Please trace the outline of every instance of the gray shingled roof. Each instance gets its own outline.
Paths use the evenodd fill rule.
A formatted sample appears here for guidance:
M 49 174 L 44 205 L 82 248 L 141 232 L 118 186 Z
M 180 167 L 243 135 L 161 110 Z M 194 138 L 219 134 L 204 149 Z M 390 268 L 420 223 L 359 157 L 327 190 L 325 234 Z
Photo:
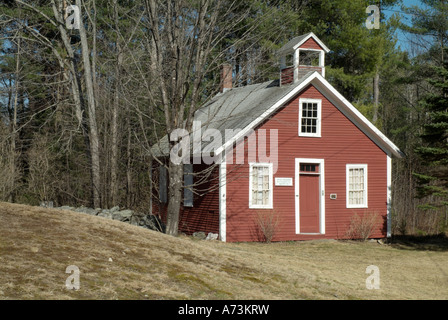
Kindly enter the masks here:
M 203 107 L 196 111 L 194 121 L 200 121 L 202 125 L 202 133 L 209 128 L 219 130 L 223 139 L 222 144 L 231 139 L 233 135 L 226 134 L 226 129 L 243 129 L 273 105 L 293 90 L 309 76 L 314 72 L 309 72 L 297 82 L 293 84 L 283 86 L 279 86 L 278 80 L 261 83 L 238 88 L 234 88 L 224 93 L 219 93 L 208 103 Z M 168 155 L 169 152 L 167 136 L 161 139 L 157 145 L 153 146 L 152 151 L 155 155 Z M 203 142 L 202 148 L 209 144 L 209 142 Z M 194 141 L 191 135 L 190 142 Z

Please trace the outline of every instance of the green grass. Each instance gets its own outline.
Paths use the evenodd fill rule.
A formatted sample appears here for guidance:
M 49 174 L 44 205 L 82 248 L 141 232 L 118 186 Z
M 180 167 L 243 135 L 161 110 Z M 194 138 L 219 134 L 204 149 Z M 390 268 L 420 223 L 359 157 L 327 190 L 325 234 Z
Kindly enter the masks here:
M 432 237 L 397 237 L 389 244 L 349 241 L 311 241 L 270 243 L 224 243 L 217 241 L 198 241 L 188 237 L 172 237 L 131 225 L 75 212 L 4 203 L 0 204 L 0 299 L 388 299 L 448 299 L 448 241 L 446 236 Z M 380 290 L 366 290 L 366 268 L 370 265 L 377 265 L 380 271 Z M 80 290 L 67 290 L 65 283 L 68 276 L 65 272 L 68 265 L 77 265 L 80 270 Z

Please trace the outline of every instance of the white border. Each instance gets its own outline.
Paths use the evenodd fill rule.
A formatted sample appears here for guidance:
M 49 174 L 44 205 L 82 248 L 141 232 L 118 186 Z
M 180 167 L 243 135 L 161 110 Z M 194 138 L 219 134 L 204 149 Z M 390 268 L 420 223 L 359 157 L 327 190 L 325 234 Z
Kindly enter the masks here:
M 300 163 L 308 163 L 319 164 L 319 184 L 320 188 L 319 215 L 319 234 L 325 234 L 325 172 L 324 159 L 300 158 L 296 158 L 295 161 L 295 230 L 296 234 L 310 234 L 308 233 L 300 233 L 300 189 L 299 185 L 300 173 Z
M 298 136 L 305 137 L 321 137 L 321 130 L 322 108 L 322 101 L 321 99 L 301 98 L 299 100 L 299 107 L 298 132 Z M 305 133 L 301 132 L 302 114 L 302 107 L 303 103 L 317 103 L 318 106 L 317 111 L 318 115 L 317 120 L 317 124 L 316 133 Z
M 249 208 L 252 209 L 273 209 L 273 163 L 258 163 L 252 162 L 250 163 L 249 164 Z M 262 205 L 252 204 L 252 178 L 253 166 L 257 166 L 268 167 L 269 171 L 269 191 L 270 189 L 269 197 L 269 201 L 268 205 Z
M 366 164 L 346 164 L 346 208 L 368 208 L 368 165 Z M 364 180 L 365 192 L 364 203 L 362 204 L 349 204 L 349 170 L 352 169 L 360 169 L 360 168 L 364 169 Z

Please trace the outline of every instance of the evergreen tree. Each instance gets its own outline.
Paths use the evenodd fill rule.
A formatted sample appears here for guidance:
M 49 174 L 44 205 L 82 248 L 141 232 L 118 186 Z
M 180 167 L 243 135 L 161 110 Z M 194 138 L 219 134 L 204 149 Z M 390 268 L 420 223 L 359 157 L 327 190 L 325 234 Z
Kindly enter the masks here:
M 412 14 L 411 26 L 402 24 L 401 28 L 414 35 L 419 42 L 412 43 L 425 51 L 415 58 L 419 61 L 417 68 L 417 77 L 423 77 L 427 79 L 423 88 L 426 92 L 418 105 L 421 110 L 421 117 L 423 121 L 419 135 L 421 143 L 415 150 L 421 165 L 421 169 L 413 173 L 417 180 L 417 196 L 425 201 L 420 207 L 424 209 L 443 209 L 444 221 L 439 227 L 446 228 L 447 223 L 448 187 L 448 84 L 448 60 L 447 56 L 448 36 L 448 21 L 446 17 L 448 13 L 448 2 L 444 0 L 422 0 L 423 7 L 415 6 L 404 8 L 405 12 Z
M 381 124 L 379 115 L 381 103 L 380 92 L 383 79 L 383 72 L 387 70 L 387 61 L 391 55 L 395 54 L 394 24 L 390 23 L 396 18 L 392 17 L 388 22 L 381 13 L 380 29 L 367 29 L 366 24 L 367 15 L 366 8 L 372 4 L 376 4 L 380 11 L 399 2 L 395 0 L 373 2 L 364 0 L 347 1 L 343 0 L 320 0 L 310 2 L 307 7 L 302 26 L 303 30 L 312 31 L 332 50 L 326 57 L 327 73 L 327 79 L 334 86 L 365 115 L 377 125 Z
M 439 201 L 435 203 L 428 203 L 426 208 L 432 208 L 448 205 L 448 61 L 445 61 L 442 66 L 432 66 L 435 76 L 427 81 L 435 88 L 434 92 L 427 94 L 422 100 L 422 104 L 427 116 L 427 120 L 423 127 L 423 131 L 421 137 L 424 144 L 415 150 L 420 156 L 422 163 L 427 169 L 425 173 L 417 173 L 415 174 L 419 180 L 419 195 L 422 196 L 434 195 Z

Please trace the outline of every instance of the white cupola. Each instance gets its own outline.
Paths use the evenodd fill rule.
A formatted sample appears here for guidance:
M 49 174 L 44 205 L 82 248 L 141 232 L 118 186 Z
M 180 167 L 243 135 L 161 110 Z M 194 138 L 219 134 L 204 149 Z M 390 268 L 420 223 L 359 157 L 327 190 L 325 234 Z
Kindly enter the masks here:
M 317 71 L 325 78 L 325 54 L 330 51 L 314 33 L 310 32 L 310 33 L 293 38 L 280 49 L 279 49 L 277 53 L 280 59 L 280 85 L 283 85 L 297 82 L 301 78 L 310 71 Z

